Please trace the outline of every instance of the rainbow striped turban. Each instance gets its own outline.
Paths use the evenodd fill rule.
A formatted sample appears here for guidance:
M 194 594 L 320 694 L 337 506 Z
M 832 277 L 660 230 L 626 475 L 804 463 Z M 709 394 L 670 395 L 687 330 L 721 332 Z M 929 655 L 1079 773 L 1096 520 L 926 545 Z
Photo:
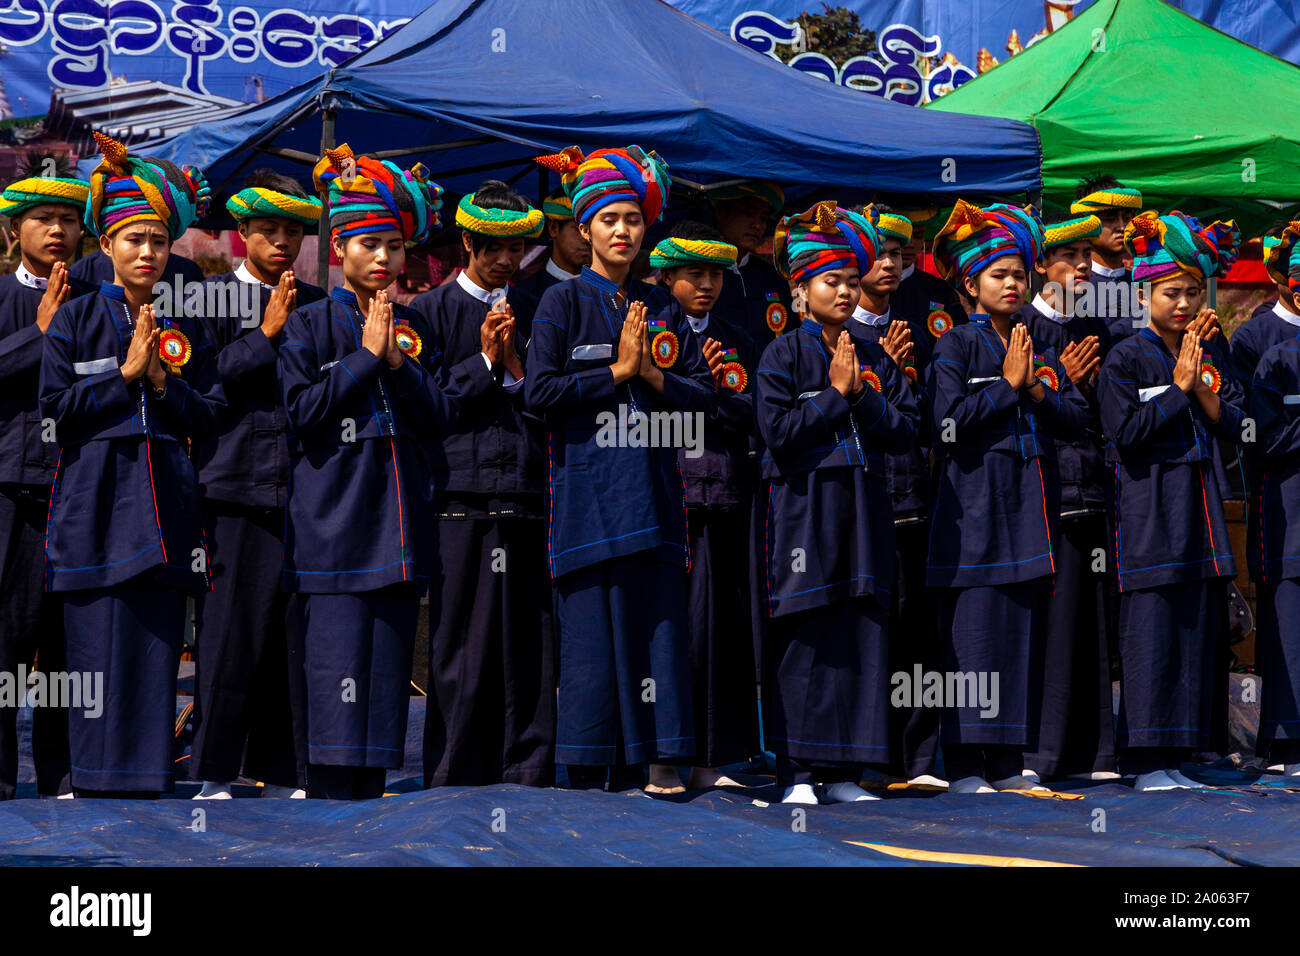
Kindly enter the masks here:
M 574 219 L 572 202 L 567 195 L 544 199 L 542 205 L 542 211 L 548 220 L 557 222 L 570 221 Z
M 912 223 L 910 219 L 900 214 L 892 212 L 881 212 L 873 205 L 867 205 L 864 210 L 864 215 L 875 227 L 882 237 L 894 238 L 904 245 L 911 241 L 912 234 Z
M 226 203 L 226 208 L 238 222 L 252 218 L 270 218 L 285 219 L 308 225 L 319 222 L 322 205 L 319 199 L 312 197 L 300 197 L 263 187 L 248 187 L 234 194 Z
M 1032 206 L 1020 207 L 999 203 L 983 208 L 959 199 L 946 223 L 936 236 L 934 250 L 935 262 L 944 278 L 954 281 L 974 276 L 1000 258 L 1016 255 L 1021 257 L 1027 270 L 1040 260 L 1044 237 L 1043 226 L 1036 209 Z
M 720 241 L 667 238 L 656 245 L 649 258 L 651 268 L 666 269 L 692 265 L 717 265 L 725 268 L 734 265 L 737 260 L 738 250 L 736 246 Z
M 774 259 L 781 273 L 796 284 L 823 272 L 855 266 L 861 276 L 866 276 L 883 250 L 879 235 L 875 227 L 863 216 L 839 207 L 835 201 L 822 201 L 797 216 L 784 218 L 777 225 L 774 242 Z
M 1134 258 L 1133 281 L 1155 283 L 1186 274 L 1200 281 L 1225 274 L 1235 258 L 1240 236 L 1235 222 L 1215 222 L 1203 228 L 1197 219 L 1175 211 L 1164 217 L 1149 210 L 1134 218 L 1125 229 L 1124 242 L 1126 248 Z
M 1100 236 L 1102 225 L 1100 219 L 1093 214 L 1080 217 L 1051 223 L 1044 226 L 1044 240 L 1043 245 L 1045 249 L 1079 240 L 1096 238 Z
M 173 242 L 207 212 L 212 195 L 201 171 L 191 166 L 178 167 L 166 159 L 131 156 L 126 146 L 97 131 L 92 132 L 104 157 L 91 173 L 84 222 L 97 234 L 110 234 L 118 228 L 138 221 L 155 220 L 163 222 Z
M 773 216 L 779 215 L 785 203 L 784 193 L 780 186 L 768 180 L 747 180 L 720 187 L 708 191 L 707 196 L 711 205 L 715 206 L 719 203 L 738 199 L 757 198 L 768 204 Z
M 1114 187 L 1093 192 L 1073 202 L 1069 211 L 1075 215 L 1085 215 L 1114 208 L 1141 209 L 1143 204 L 1141 192 L 1136 189 L 1121 187 Z
M 1300 288 L 1300 241 L 1300 221 L 1293 221 L 1283 231 L 1280 237 L 1264 237 L 1264 265 L 1271 278 L 1278 284 L 1286 284 L 1293 292 Z
M 600 149 L 584 157 L 579 147 L 570 147 L 559 153 L 534 158 L 538 164 L 561 174 L 563 187 L 571 202 L 575 218 L 580 223 L 588 223 L 599 209 L 613 202 L 630 201 L 639 204 L 647 224 L 656 222 L 661 218 L 669 192 L 669 177 L 666 164 L 653 151 L 647 152 L 637 145 L 624 148 Z
M 529 206 L 526 212 L 504 209 L 479 207 L 475 202 L 475 194 L 468 194 L 459 201 L 455 217 L 456 224 L 466 230 L 480 235 L 501 238 L 533 238 L 541 234 L 545 224 L 545 217 L 542 210 Z
M 19 180 L 11 184 L 0 193 L 0 215 L 16 216 L 41 204 L 62 204 L 76 207 L 79 212 L 84 210 L 90 189 L 89 184 L 79 180 L 50 177 L 32 177 Z
M 439 211 L 442 206 L 443 188 L 427 179 L 427 170 L 419 163 L 405 172 L 391 162 L 377 160 L 364 156 L 356 157 L 346 143 L 335 149 L 328 149 L 313 170 L 313 181 L 318 191 L 328 190 L 332 239 L 397 229 L 407 242 L 420 242 L 440 226 Z

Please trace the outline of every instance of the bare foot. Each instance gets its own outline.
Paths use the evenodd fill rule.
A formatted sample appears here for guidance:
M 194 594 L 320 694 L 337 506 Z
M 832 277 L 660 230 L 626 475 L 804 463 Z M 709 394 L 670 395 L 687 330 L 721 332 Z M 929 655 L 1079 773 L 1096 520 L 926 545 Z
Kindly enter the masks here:
M 739 783 L 712 767 L 693 767 L 687 785 L 687 789 L 694 790 L 708 789 L 716 787 L 730 787 L 745 788 L 745 785 Z
M 646 793 L 665 794 L 673 794 L 684 793 L 686 788 L 682 783 L 677 767 L 669 765 L 651 764 L 649 770 L 649 780 L 644 789 Z

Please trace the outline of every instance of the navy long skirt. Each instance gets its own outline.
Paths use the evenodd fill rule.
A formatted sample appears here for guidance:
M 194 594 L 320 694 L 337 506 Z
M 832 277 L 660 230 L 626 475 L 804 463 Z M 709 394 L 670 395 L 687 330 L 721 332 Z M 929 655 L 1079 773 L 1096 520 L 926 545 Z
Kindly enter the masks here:
M 1295 763 L 1295 749 L 1300 747 L 1300 579 L 1282 579 L 1260 584 L 1256 657 L 1262 679 L 1261 715 L 1258 737 L 1258 752 L 1265 753 L 1271 749 L 1285 753 L 1279 759 Z

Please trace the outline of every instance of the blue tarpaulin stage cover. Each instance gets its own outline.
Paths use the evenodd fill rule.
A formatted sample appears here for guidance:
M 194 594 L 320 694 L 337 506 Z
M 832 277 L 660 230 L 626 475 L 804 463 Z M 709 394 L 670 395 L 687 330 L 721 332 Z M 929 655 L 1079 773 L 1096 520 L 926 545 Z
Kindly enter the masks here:
M 934 115 L 810 78 L 739 44 L 659 0 L 528 0 L 437 0 L 403 28 L 331 72 L 224 121 L 198 126 L 174 138 L 135 147 L 141 152 L 200 166 L 220 197 L 238 188 L 247 169 L 268 165 L 302 176 L 302 160 L 320 154 L 323 109 L 337 112 L 335 139 L 367 152 L 423 147 L 399 162 L 422 161 L 453 196 L 472 189 L 488 175 L 516 181 L 535 171 L 532 156 L 576 144 L 588 149 L 633 143 L 657 150 L 676 175 L 700 183 L 752 176 L 828 188 L 913 193 L 1022 194 L 1040 187 L 1040 152 L 1036 131 L 1020 122 L 960 115 Z M 535 178 L 520 186 L 531 193 Z
M 781 804 L 771 777 L 746 777 L 754 788 L 715 790 L 653 800 L 637 793 L 609 793 L 503 786 L 419 790 L 424 699 L 412 700 L 404 769 L 389 773 L 390 797 L 361 803 L 240 798 L 228 801 L 16 800 L 0 804 L 0 865 L 625 865 L 1029 865 L 1172 866 L 1293 865 L 1300 862 L 1300 794 L 1280 789 L 1282 778 L 1225 770 L 1192 771 L 1203 780 L 1229 789 L 1140 793 L 1118 784 L 1072 786 L 1083 800 L 1040 799 L 1016 794 L 958 795 L 910 790 L 887 792 L 880 802 L 795 809 Z M 29 761 L 20 773 L 20 795 L 34 793 Z M 19 712 L 26 756 L 30 712 Z M 198 785 L 178 784 L 178 797 L 192 796 Z M 203 829 L 196 828 L 195 809 L 202 809 Z

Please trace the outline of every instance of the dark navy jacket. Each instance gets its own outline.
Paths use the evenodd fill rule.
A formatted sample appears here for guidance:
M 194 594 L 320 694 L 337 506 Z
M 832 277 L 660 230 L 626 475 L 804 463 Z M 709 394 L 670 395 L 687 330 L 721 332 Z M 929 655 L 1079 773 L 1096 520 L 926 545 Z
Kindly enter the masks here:
M 723 286 L 712 311 L 715 316 L 746 331 L 760 350 L 775 337 L 794 328 L 799 321 L 791 309 L 790 284 L 770 263 L 756 255 L 750 254 L 743 263 L 725 271 Z
M 684 490 L 675 447 L 663 447 L 664 419 L 652 419 L 644 445 L 627 419 L 628 411 L 710 413 L 716 405 L 715 390 L 699 344 L 677 302 L 665 289 L 630 280 L 626 295 L 647 304 L 647 317 L 662 317 L 679 345 L 675 360 L 664 372 L 664 393 L 658 394 L 637 376 L 615 387 L 611 370 L 627 306 L 617 298 L 618 286 L 586 267 L 578 278 L 555 284 L 544 294 L 533 323 L 525 388 L 526 408 L 545 418 L 550 430 L 550 509 L 549 561 L 553 577 L 622 556 L 649 552 L 660 560 L 686 568 L 688 560 Z M 624 434 L 618 424 L 620 418 L 628 424 Z
M 1131 270 L 1125 269 L 1122 275 L 1114 277 L 1104 277 L 1095 272 L 1095 264 L 1088 281 L 1091 288 L 1092 305 L 1088 312 L 1105 321 L 1113 344 L 1133 336 L 1139 329 L 1133 322 L 1141 317 L 1136 311 Z
M 1215 462 L 1214 436 L 1240 441 L 1242 433 L 1242 390 L 1231 375 L 1224 373 L 1228 355 L 1218 342 L 1205 345 L 1220 377 L 1221 414 L 1218 423 L 1210 422 L 1195 397 L 1172 385 L 1176 360 L 1154 330 L 1146 328 L 1114 346 L 1100 373 L 1098 387 L 1103 430 L 1108 440 L 1107 459 L 1115 474 L 1115 548 L 1120 590 L 1132 590 L 1215 577 L 1232 577 L 1236 572 L 1222 506 L 1223 495 Z
M 72 264 L 69 269 L 70 277 L 95 287 L 104 282 L 111 284 L 114 280 L 114 271 L 110 257 L 99 249 Z M 196 263 L 186 257 L 173 253 L 169 257 L 158 281 L 172 285 L 179 274 L 183 283 L 188 282 L 200 283 L 205 280 L 202 271 Z
M 44 441 L 41 414 L 38 401 L 38 386 L 44 336 L 36 322 L 37 313 L 45 292 L 22 284 L 14 274 L 0 276 L 0 450 L 0 484 L 17 484 L 42 487 L 47 493 L 54 478 L 59 456 L 58 441 Z M 93 291 L 80 282 L 71 281 L 71 293 L 74 297 Z
M 1007 350 L 988 316 L 972 314 L 970 323 L 943 335 L 936 351 L 926 386 L 935 438 L 934 448 L 940 472 L 932 522 L 927 577 L 929 586 L 968 587 L 1024 582 L 1055 573 L 1053 542 L 1059 517 L 1060 488 L 1056 460 L 1056 439 L 1081 436 L 1087 424 L 1087 406 L 1051 351 L 1034 350 L 1057 381 L 1044 384 L 1044 399 L 1036 403 L 1026 390 L 1013 389 L 1003 377 L 1002 366 Z
M 186 451 L 189 441 L 201 442 L 212 433 L 222 400 L 213 351 L 196 320 L 158 316 L 159 327 L 179 330 L 189 342 L 190 355 L 176 376 L 169 373 L 164 394 L 159 398 L 145 376 L 128 386 L 120 372 L 134 328 L 121 287 L 104 283 L 98 292 L 71 300 L 58 310 L 45 336 L 39 388 L 41 413 L 55 420 L 62 454 L 52 495 L 46 553 L 48 589 L 56 591 L 109 587 L 150 570 L 158 583 L 191 591 L 208 588 L 197 478 Z
M 526 343 L 531 336 L 531 322 L 545 291 L 562 280 L 552 274 L 547 268 L 547 264 L 543 263 L 542 267 L 526 279 L 509 287 L 508 299 L 516 318 L 516 328 L 519 341 Z
M 761 356 L 757 378 L 756 415 L 762 442 L 762 473 L 771 480 L 766 527 L 766 579 L 769 614 L 779 617 L 857 597 L 872 596 L 887 608 L 894 578 L 895 540 L 886 474 L 886 457 L 908 449 L 915 441 L 919 414 L 909 381 L 879 345 L 854 337 L 858 363 L 869 378 L 858 395 L 845 398 L 829 382 L 831 354 L 822 341 L 822 324 L 806 318 L 796 330 L 772 342 Z
M 1056 448 L 1061 487 L 1061 515 L 1069 515 L 1083 512 L 1102 513 L 1110 509 L 1112 480 L 1103 451 L 1104 440 L 1101 433 L 1099 404 L 1096 395 L 1096 373 L 1078 392 L 1087 404 L 1089 414 L 1086 434 L 1072 438 L 1057 438 Z M 1111 347 L 1111 336 L 1105 322 L 1099 318 L 1077 315 L 1058 322 L 1031 303 L 1021 309 L 1017 317 L 1027 325 L 1036 351 L 1049 350 L 1059 357 L 1066 346 L 1092 336 L 1098 337 L 1100 357 L 1103 363 Z
M 1249 411 L 1256 424 L 1256 459 L 1260 480 L 1259 495 L 1248 510 L 1251 518 L 1247 565 L 1257 580 L 1272 582 L 1283 579 L 1300 577 L 1300 339 L 1294 337 L 1268 349 L 1258 363 L 1249 397 Z
M 352 293 L 336 286 L 327 298 L 294 310 L 283 329 L 278 369 L 290 433 L 290 481 L 286 517 L 284 589 L 312 593 L 356 593 L 405 582 L 426 587 L 434 566 L 436 543 L 432 537 L 432 456 L 452 416 L 449 401 L 436 384 L 437 357 L 428 350 L 430 332 L 417 312 L 394 304 L 394 320 L 412 328 L 423 342 L 418 356 L 407 355 L 396 369 L 361 346 L 362 316 Z
M 919 330 L 926 332 L 925 336 L 918 335 L 918 328 L 913 328 L 913 338 L 918 344 L 927 339 L 931 347 L 950 328 L 968 323 L 968 317 L 954 288 L 948 283 L 916 266 L 908 276 L 900 281 L 898 288 L 891 296 L 890 305 L 892 312 L 908 318 L 909 324 L 919 323 Z
M 1271 308 L 1256 312 L 1233 332 L 1229 345 L 1232 363 L 1232 371 L 1239 383 L 1248 390 L 1260 358 L 1273 346 L 1293 340 L 1300 331 L 1300 324 L 1292 324 L 1281 317 Z
M 684 479 L 688 506 L 727 508 L 748 506 L 752 496 L 757 468 L 752 451 L 755 433 L 753 400 L 758 353 L 751 338 L 745 331 L 710 314 L 703 329 L 696 333 L 697 341 L 702 344 L 705 338 L 714 338 L 725 350 L 734 349 L 744 373 L 745 387 L 739 392 L 727 387 L 718 390 L 716 408 L 706 420 L 703 451 L 698 457 L 688 457 L 684 449 L 678 452 L 678 463 Z
M 227 406 L 219 413 L 216 434 L 195 448 L 194 457 L 204 498 L 262 508 L 284 507 L 287 494 L 289 463 L 284 405 L 277 378 L 278 349 L 284 332 L 274 342 L 261 333 L 260 327 L 272 290 L 257 282 L 258 305 L 255 316 L 241 316 L 226 308 L 227 316 L 205 315 L 199 319 L 207 337 L 217 351 L 217 365 Z M 324 298 L 324 289 L 296 280 L 298 308 Z M 209 278 L 208 283 L 228 290 L 241 281 L 235 272 Z
M 489 311 L 489 304 L 475 297 L 454 281 L 417 296 L 410 306 L 421 315 L 429 331 L 428 348 L 439 357 L 439 380 L 455 409 L 455 422 L 443 441 L 443 450 L 435 463 L 435 486 L 440 492 L 500 497 L 541 496 L 545 487 L 545 435 L 541 420 L 524 412 L 522 381 L 506 386 L 504 366 L 491 370 L 481 351 L 480 329 Z M 526 368 L 528 350 L 520 331 L 517 315 L 515 348 Z

